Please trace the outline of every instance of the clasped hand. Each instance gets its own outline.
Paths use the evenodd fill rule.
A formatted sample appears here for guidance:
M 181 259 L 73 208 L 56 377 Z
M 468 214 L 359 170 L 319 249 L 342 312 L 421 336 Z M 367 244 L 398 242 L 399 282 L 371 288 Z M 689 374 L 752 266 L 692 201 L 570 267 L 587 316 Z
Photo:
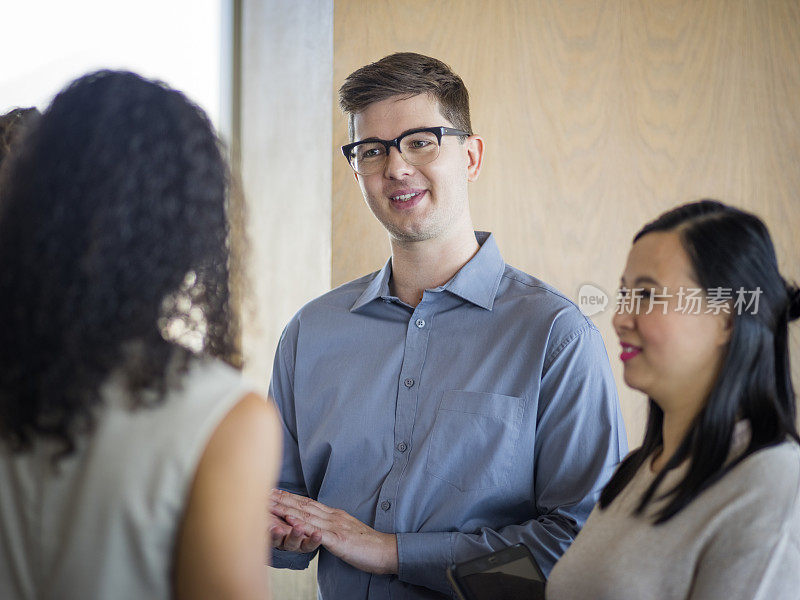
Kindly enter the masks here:
M 312 499 L 281 490 L 273 490 L 271 508 L 274 520 L 270 530 L 273 548 L 298 552 L 310 552 L 321 546 L 336 556 L 358 569 L 375 574 L 396 574 L 398 570 L 398 560 L 396 535 L 376 531 L 342 510 L 329 507 Z

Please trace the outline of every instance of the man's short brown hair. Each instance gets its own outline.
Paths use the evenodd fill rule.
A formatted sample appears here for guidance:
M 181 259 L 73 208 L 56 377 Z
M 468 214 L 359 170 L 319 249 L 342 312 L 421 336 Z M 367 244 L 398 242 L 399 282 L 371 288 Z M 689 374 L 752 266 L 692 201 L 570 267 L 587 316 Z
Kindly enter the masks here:
M 472 134 L 469 110 L 469 99 L 468 92 L 461 78 L 451 70 L 449 66 L 437 59 L 416 53 L 402 52 L 389 55 L 375 62 L 360 68 L 349 75 L 339 91 L 341 109 L 347 114 L 350 140 L 354 142 L 354 116 L 367 108 L 370 104 L 395 96 L 410 97 L 420 94 L 427 94 L 438 101 L 442 115 L 457 128 Z

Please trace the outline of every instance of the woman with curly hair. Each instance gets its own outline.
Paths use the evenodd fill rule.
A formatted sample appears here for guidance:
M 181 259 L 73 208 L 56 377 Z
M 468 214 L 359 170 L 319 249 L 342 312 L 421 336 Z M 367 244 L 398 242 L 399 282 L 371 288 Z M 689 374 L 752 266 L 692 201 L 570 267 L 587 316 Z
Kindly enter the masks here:
M 618 310 L 613 322 L 621 343 L 625 383 L 649 397 L 649 414 L 643 444 L 626 457 L 608 483 L 580 534 L 552 571 L 546 592 L 549 600 L 594 599 L 635 600 L 788 600 L 797 598 L 800 587 L 800 440 L 796 427 L 796 403 L 790 370 L 788 324 L 800 316 L 800 290 L 783 279 L 766 225 L 754 215 L 709 199 L 675 208 L 644 227 L 634 239 L 622 277 Z
M 275 412 L 230 363 L 236 363 L 235 330 L 229 289 L 230 241 L 226 167 L 208 117 L 181 93 L 131 73 L 102 71 L 82 77 L 61 92 L 3 165 L 0 187 L 0 457 L 0 598 L 268 598 L 267 556 L 268 498 L 277 470 L 281 434 Z

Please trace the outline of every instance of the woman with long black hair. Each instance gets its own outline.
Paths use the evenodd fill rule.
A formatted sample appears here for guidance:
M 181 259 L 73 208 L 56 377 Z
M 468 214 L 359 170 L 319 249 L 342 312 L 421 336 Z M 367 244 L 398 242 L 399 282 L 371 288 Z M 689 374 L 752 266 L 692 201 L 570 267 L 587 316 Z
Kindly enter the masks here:
M 60 92 L 38 122 L 16 146 L 0 173 L 0 538 L 0 598 L 154 599 L 159 598 L 268 598 L 267 548 L 268 496 L 276 475 L 281 438 L 276 412 L 239 373 L 229 279 L 231 261 L 227 169 L 209 118 L 180 92 L 130 73 L 105 71 L 87 75 Z
M 773 244 L 764 223 L 754 215 L 712 200 L 683 205 L 662 215 L 637 233 L 622 277 L 620 303 L 613 323 L 621 343 L 625 383 L 649 396 L 649 415 L 643 444 L 621 463 L 575 542 L 552 572 L 546 596 L 551 600 L 584 599 L 796 599 L 800 593 L 800 451 L 788 345 L 788 323 L 800 316 L 800 292 L 780 276 Z

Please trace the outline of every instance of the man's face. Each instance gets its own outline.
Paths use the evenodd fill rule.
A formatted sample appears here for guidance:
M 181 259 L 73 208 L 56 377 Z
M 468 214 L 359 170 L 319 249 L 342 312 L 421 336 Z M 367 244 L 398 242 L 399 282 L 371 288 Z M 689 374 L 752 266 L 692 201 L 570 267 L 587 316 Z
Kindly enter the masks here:
M 443 136 L 439 156 L 429 164 L 415 166 L 406 162 L 396 148 L 391 148 L 383 170 L 367 175 L 355 174 L 363 195 L 372 212 L 394 240 L 409 242 L 421 241 L 441 237 L 461 226 L 471 227 L 468 205 L 467 182 L 477 179 L 483 146 L 481 139 L 474 135 L 462 144 L 457 136 Z M 425 94 L 408 98 L 396 97 L 373 103 L 354 117 L 355 141 L 373 137 L 390 141 L 410 129 L 439 126 L 455 127 L 440 114 L 438 102 Z

